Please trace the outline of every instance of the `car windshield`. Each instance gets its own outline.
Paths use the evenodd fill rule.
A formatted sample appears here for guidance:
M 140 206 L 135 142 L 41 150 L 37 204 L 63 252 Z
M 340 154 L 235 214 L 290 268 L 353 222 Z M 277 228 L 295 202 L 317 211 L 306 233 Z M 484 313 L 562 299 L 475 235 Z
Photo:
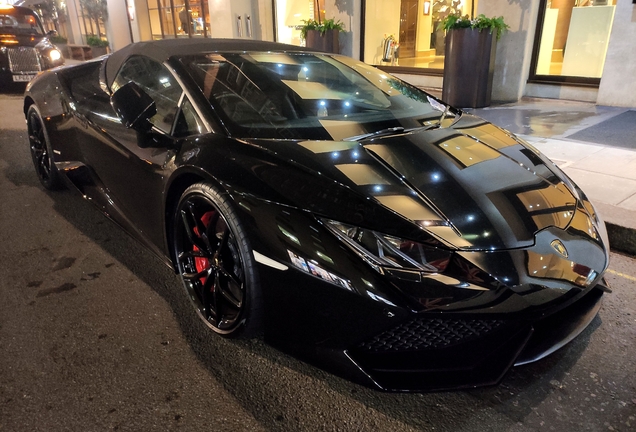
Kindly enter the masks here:
M 25 14 L 19 11 L 13 10 L 0 10 L 0 32 L 4 34 L 17 35 L 44 35 L 43 30 L 37 18 L 34 14 Z
M 456 114 L 430 95 L 377 69 L 347 57 L 312 53 L 275 52 L 251 53 L 240 52 L 206 54 L 184 57 L 180 59 L 232 134 L 240 137 L 345 140 L 398 132 L 423 127 L 435 127 L 445 118 L 449 118 Z

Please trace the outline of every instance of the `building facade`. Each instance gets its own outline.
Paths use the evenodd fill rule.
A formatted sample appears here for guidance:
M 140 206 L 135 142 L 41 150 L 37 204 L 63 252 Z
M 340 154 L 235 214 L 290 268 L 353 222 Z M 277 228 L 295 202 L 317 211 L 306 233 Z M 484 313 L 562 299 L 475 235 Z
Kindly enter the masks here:
M 332 18 L 345 24 L 346 33 L 341 33 L 340 44 L 342 53 L 380 67 L 419 86 L 441 88 L 444 74 L 444 32 L 439 27 L 440 21 L 449 14 L 503 16 L 510 28 L 497 43 L 495 73 L 492 97 L 494 101 L 515 101 L 524 96 L 568 99 L 594 102 L 599 104 L 632 107 L 636 106 L 636 24 L 636 0 L 252 0 L 106 0 L 108 17 L 105 21 L 105 32 L 111 49 L 118 49 L 131 42 L 168 38 L 202 38 L 209 37 L 259 39 L 302 45 L 299 27 L 305 19 Z M 85 34 L 89 32 L 85 19 L 71 17 L 83 15 L 82 0 L 65 0 L 74 43 L 84 43 Z

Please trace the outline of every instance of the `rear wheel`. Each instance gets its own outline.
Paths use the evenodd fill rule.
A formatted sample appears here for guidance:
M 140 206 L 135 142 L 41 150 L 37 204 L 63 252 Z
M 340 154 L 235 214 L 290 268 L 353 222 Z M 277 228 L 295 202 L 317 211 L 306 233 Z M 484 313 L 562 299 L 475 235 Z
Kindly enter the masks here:
M 31 155 L 36 173 L 41 183 L 46 189 L 51 190 L 60 189 L 63 185 L 60 175 L 55 166 L 53 159 L 52 149 L 44 123 L 35 105 L 32 105 L 27 112 L 27 121 L 29 141 Z
M 201 319 L 215 332 L 228 337 L 251 337 L 258 333 L 261 327 L 261 298 L 253 255 L 243 228 L 227 196 L 222 194 L 209 184 L 198 183 L 189 187 L 183 194 L 178 204 L 174 217 L 173 246 L 179 272 L 187 293 Z

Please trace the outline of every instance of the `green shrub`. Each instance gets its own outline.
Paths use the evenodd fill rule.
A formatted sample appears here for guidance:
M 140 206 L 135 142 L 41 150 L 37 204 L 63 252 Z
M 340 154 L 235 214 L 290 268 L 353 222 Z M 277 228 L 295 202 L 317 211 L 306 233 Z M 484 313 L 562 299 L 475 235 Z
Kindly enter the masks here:
M 304 24 L 300 27 L 301 33 L 301 39 L 306 39 L 307 35 L 307 31 L 312 30 L 318 30 L 322 36 L 328 30 L 333 30 L 344 31 L 345 29 L 344 24 L 340 20 L 336 21 L 333 19 L 326 19 L 319 23 L 318 21 L 311 19 L 307 20 L 301 20 Z
M 51 36 L 53 37 L 49 37 L 49 41 L 54 44 L 67 44 L 68 41 L 67 38 L 65 38 L 61 36 Z
M 87 45 L 95 47 L 108 47 L 109 45 L 107 40 L 100 38 L 96 36 L 88 36 L 87 35 L 86 40 Z
M 480 30 L 489 30 L 492 34 L 494 31 L 498 40 L 505 30 L 509 29 L 509 25 L 505 24 L 503 16 L 489 18 L 482 14 L 472 19 L 467 15 L 462 17 L 460 14 L 452 14 L 445 17 L 440 23 L 438 29 L 442 28 L 448 32 L 450 29 L 471 28 Z

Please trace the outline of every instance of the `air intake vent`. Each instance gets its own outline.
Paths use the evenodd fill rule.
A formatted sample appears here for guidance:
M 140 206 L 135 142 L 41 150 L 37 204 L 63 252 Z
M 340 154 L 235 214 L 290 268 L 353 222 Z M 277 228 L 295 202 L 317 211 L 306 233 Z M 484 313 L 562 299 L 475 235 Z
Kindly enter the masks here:
M 470 320 L 448 319 L 415 319 L 383 333 L 360 345 L 361 348 L 374 352 L 401 352 L 443 348 L 484 336 L 498 327 L 505 321 L 499 320 Z

